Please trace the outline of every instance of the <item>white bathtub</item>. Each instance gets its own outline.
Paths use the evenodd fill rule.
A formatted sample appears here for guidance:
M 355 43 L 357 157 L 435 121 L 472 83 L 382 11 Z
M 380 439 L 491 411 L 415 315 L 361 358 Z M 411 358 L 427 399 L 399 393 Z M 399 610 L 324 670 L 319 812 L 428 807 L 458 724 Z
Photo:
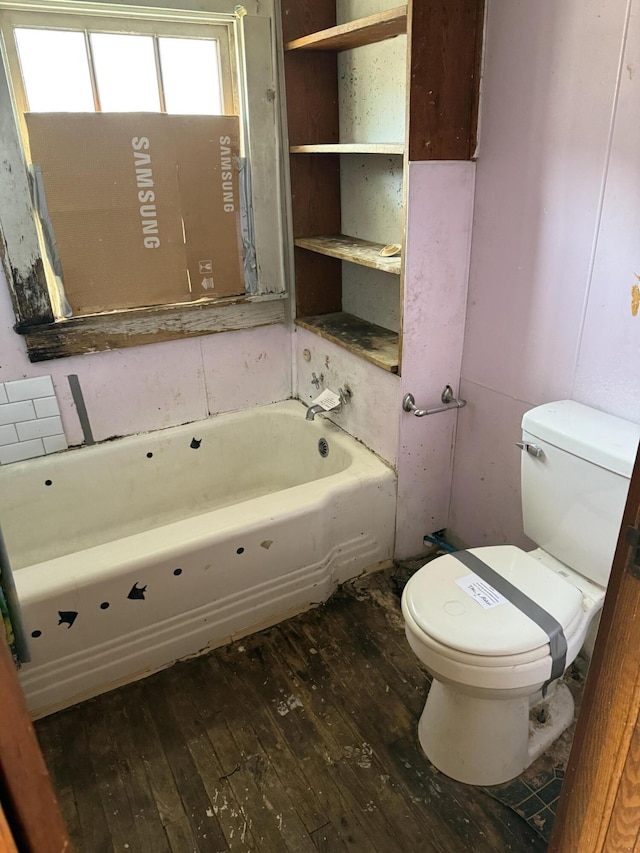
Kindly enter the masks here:
M 393 553 L 396 494 L 396 475 L 378 457 L 322 417 L 307 423 L 303 404 L 291 401 L 5 466 L 0 471 L 0 518 L 6 537 L 31 648 L 32 662 L 23 666 L 20 677 L 33 714 L 39 716 L 168 665 L 178 659 L 223 644 L 326 600 L 336 585 L 369 569 L 389 564 Z M 324 459 L 317 448 L 320 439 L 325 438 L 330 452 Z

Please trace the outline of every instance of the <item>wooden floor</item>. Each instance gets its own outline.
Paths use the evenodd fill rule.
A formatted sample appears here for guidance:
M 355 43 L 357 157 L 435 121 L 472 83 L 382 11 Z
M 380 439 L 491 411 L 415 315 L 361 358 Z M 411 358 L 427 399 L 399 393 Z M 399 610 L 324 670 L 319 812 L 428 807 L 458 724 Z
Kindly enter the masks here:
M 308 853 L 345 850 L 384 853 L 544 851 L 547 846 L 524 821 L 485 793 L 445 778 L 430 765 L 417 745 L 416 729 L 427 686 L 425 675 L 405 642 L 398 600 L 382 575 L 336 595 L 328 604 L 273 628 L 40 721 L 37 730 L 77 853 L 170 853 L 241 851 Z

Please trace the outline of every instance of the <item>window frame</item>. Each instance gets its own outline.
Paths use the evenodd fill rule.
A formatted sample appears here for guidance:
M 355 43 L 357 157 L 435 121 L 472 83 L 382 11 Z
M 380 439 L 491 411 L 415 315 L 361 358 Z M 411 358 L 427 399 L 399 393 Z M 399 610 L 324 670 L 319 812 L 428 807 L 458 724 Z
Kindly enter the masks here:
M 29 359 L 34 362 L 80 354 L 284 322 L 288 270 L 285 231 L 284 159 L 282 155 L 282 131 L 279 99 L 273 2 L 251 0 L 243 8 L 228 0 L 208 0 L 209 12 L 188 9 L 191 0 L 156 0 L 153 8 L 142 5 L 147 0 L 135 0 L 127 5 L 104 2 L 69 2 L 65 0 L 0 0 L 0 15 L 5 12 L 16 22 L 18 13 L 59 14 L 79 19 L 100 17 L 162 23 L 168 36 L 172 25 L 196 24 L 207 27 L 223 22 L 233 29 L 235 70 L 245 153 L 251 166 L 255 245 L 260 290 L 257 294 L 116 311 L 61 319 L 54 318 L 31 202 L 17 108 L 9 75 L 6 46 L 2 45 L 0 68 L 0 199 L 10 199 L 12 204 L 0 207 L 0 254 L 11 294 L 16 320 L 15 331 L 25 338 Z
M 12 85 L 17 117 L 22 134 L 25 151 L 28 155 L 28 136 L 23 114 L 28 111 L 28 100 L 20 65 L 19 53 L 13 30 L 19 28 L 46 30 L 145 35 L 162 37 L 209 38 L 217 40 L 220 47 L 219 60 L 221 80 L 228 76 L 230 84 L 223 88 L 224 114 L 242 114 L 240 98 L 237 62 L 232 61 L 237 52 L 234 43 L 234 28 L 228 23 L 211 22 L 206 26 L 207 34 L 203 33 L 203 25 L 186 22 L 167 21 L 161 17 L 148 17 L 136 19 L 123 17 L 41 12 L 29 10 L 4 9 L 0 5 L 0 35 Z M 96 80 L 91 67 L 90 76 L 95 102 L 98 98 Z M 89 50 L 89 62 L 93 62 L 93 52 Z

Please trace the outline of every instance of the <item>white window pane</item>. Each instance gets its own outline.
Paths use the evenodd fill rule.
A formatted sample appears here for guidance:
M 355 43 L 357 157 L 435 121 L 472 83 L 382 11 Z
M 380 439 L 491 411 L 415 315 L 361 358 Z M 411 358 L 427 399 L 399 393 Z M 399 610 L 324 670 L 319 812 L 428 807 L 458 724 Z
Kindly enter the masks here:
M 15 35 L 29 110 L 33 112 L 81 111 L 94 111 L 94 104 L 84 34 L 79 32 L 15 28 Z
M 109 112 L 151 111 L 156 112 L 160 110 L 160 104 L 153 41 L 152 36 L 144 36 L 96 33 L 91 33 L 91 42 L 97 86 L 102 111 Z
M 211 40 L 172 38 L 159 38 L 159 44 L 166 109 L 168 113 L 184 114 L 222 115 L 222 106 L 217 41 Z

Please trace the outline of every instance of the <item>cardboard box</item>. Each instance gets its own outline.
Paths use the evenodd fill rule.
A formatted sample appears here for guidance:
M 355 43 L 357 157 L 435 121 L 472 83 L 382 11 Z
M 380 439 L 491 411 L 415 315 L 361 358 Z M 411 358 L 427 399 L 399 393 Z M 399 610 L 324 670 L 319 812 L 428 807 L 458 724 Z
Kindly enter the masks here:
M 32 162 L 41 166 L 48 207 L 61 258 L 66 295 L 75 315 L 233 295 L 245 293 L 240 230 L 238 174 L 235 162 L 239 152 L 239 121 L 238 117 L 178 116 L 154 113 L 32 113 L 26 115 Z

